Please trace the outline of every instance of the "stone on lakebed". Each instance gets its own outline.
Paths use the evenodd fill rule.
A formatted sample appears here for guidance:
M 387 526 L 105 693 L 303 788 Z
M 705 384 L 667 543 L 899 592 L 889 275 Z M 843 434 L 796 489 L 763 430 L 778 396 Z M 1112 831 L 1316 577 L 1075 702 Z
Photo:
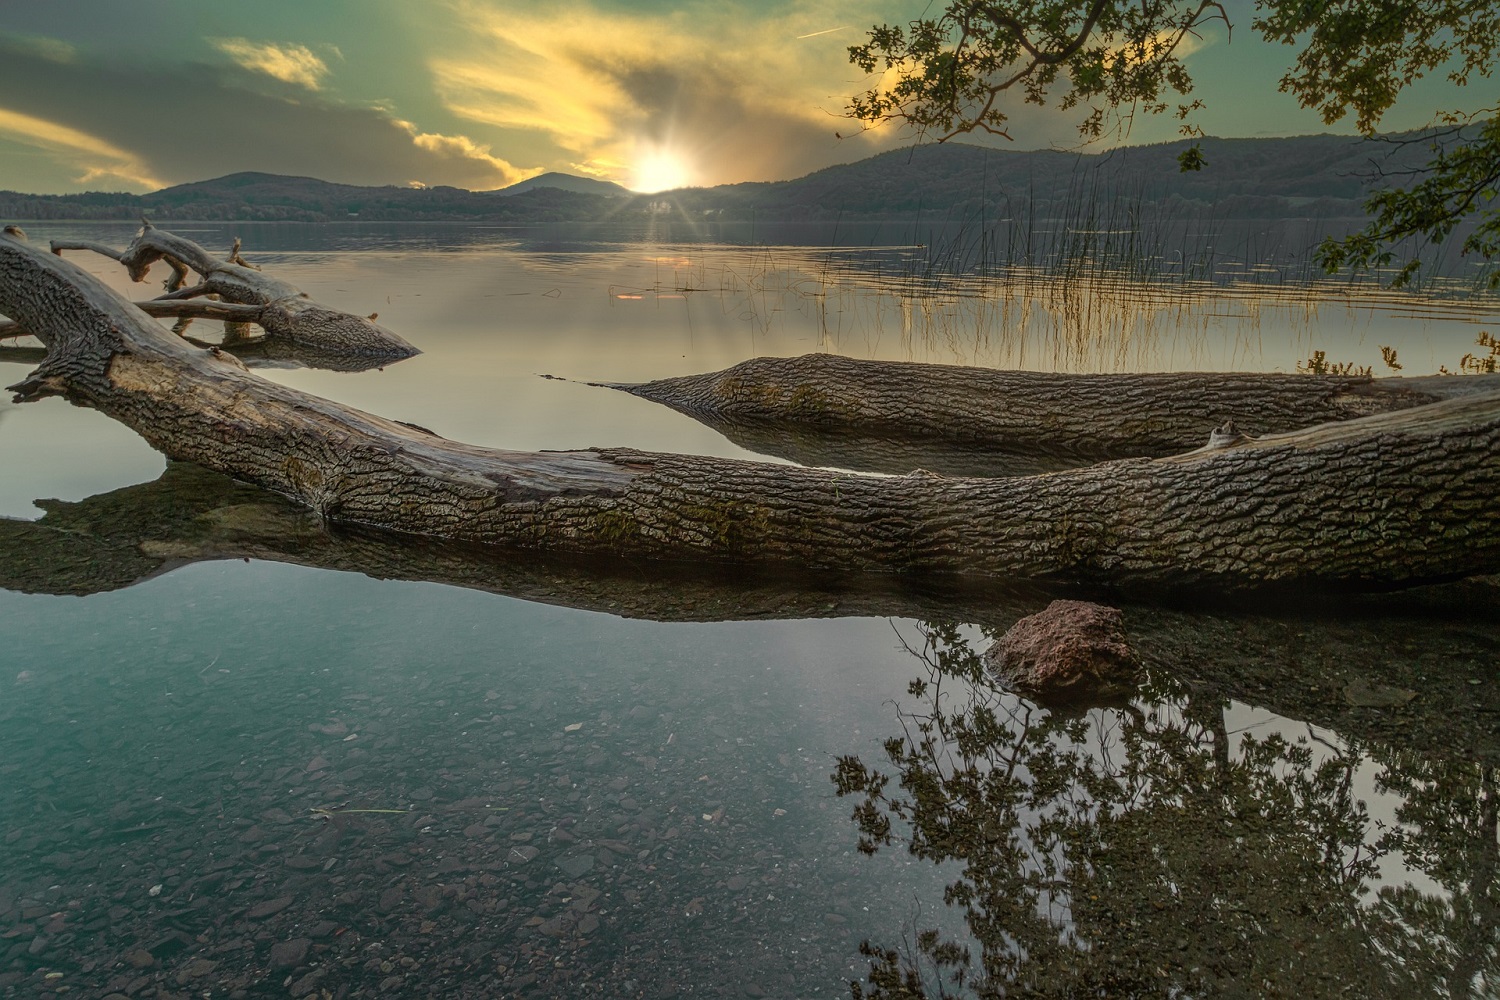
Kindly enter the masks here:
M 1043 611 L 1019 620 L 984 653 L 988 670 L 1008 688 L 1042 701 L 1074 701 L 1121 695 L 1134 685 L 1133 655 L 1124 635 L 1123 616 L 1118 609 L 1083 601 L 1055 600 Z

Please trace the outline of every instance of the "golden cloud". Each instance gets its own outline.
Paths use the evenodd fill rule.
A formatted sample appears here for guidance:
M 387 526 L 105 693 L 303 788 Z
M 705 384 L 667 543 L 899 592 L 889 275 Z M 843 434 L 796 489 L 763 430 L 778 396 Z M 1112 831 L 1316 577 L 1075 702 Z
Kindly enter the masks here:
M 245 69 L 266 74 L 278 80 L 316 91 L 321 88 L 322 81 L 330 72 L 326 63 L 306 46 L 298 44 L 256 43 L 244 38 L 216 38 L 209 41 Z
M 402 121 L 397 123 L 411 131 L 413 144 L 418 148 L 444 159 L 473 161 L 489 168 L 495 172 L 501 186 L 507 186 L 543 172 L 542 168 L 524 170 L 503 159 L 491 155 L 489 145 L 476 143 L 467 136 L 420 132 L 414 124 Z
M 46 150 L 78 172 L 74 181 L 80 185 L 112 179 L 143 189 L 152 190 L 163 186 L 142 160 L 135 155 L 89 133 L 38 117 L 0 108 L 0 133 Z
M 848 0 L 805 4 L 774 16 L 748 18 L 722 6 L 706 5 L 655 15 L 604 13 L 584 3 L 538 6 L 532 13 L 474 0 L 456 0 L 456 11 L 467 27 L 468 46 L 429 60 L 437 92 L 449 112 L 474 122 L 543 137 L 561 151 L 563 161 L 590 165 L 592 174 L 631 183 L 644 162 L 671 158 L 694 183 L 720 183 L 782 176 L 849 158 L 850 148 L 835 138 L 845 97 L 860 83 L 843 52 L 848 40 L 838 28 L 867 6 Z
M 498 156 L 470 129 L 445 125 L 420 127 L 380 105 L 344 103 L 299 91 L 292 95 L 278 88 L 244 87 L 245 80 L 199 61 L 177 68 L 154 60 L 133 64 L 80 57 L 75 63 L 61 63 L 0 33 L 0 133 L 46 154 L 31 160 L 28 176 L 55 175 L 48 188 L 75 190 L 81 185 L 139 190 L 245 170 L 306 175 L 351 184 L 386 184 L 411 180 L 483 190 L 507 186 L 538 172 L 520 169 Z M 233 105 L 237 143 L 204 142 L 199 129 L 159 129 L 161 93 L 173 93 L 175 110 L 185 121 L 210 121 Z M 317 50 L 335 59 L 331 45 Z

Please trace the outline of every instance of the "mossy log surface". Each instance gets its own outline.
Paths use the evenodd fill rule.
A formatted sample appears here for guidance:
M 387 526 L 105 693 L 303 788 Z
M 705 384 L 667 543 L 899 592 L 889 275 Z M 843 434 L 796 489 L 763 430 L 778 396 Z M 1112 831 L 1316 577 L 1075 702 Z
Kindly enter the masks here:
M 1213 429 L 1232 419 L 1241 433 L 1256 436 L 1395 411 L 1481 391 L 1500 391 L 1500 377 L 1374 378 L 1363 376 L 1202 373 L 1091 375 L 1028 372 L 857 359 L 823 353 L 791 358 L 755 358 L 722 371 L 635 384 L 602 383 L 695 417 L 735 439 L 770 439 L 779 431 L 806 437 L 813 430 L 864 439 L 929 439 L 994 449 L 997 462 L 1027 472 L 1039 464 L 1060 467 L 1096 459 L 1167 455 L 1202 446 Z M 872 471 L 892 472 L 890 451 L 867 448 Z
M 1299 584 L 1386 588 L 1494 571 L 1500 556 L 1500 393 L 1485 393 L 1163 459 L 1134 459 L 1051 474 L 1005 479 L 951 479 L 930 475 L 872 477 L 713 458 L 617 450 L 529 453 L 474 447 L 260 379 L 230 356 L 186 344 L 78 267 L 9 236 L 0 236 L 0 310 L 36 332 L 48 347 L 47 358 L 16 390 L 19 401 L 54 394 L 97 409 L 131 427 L 161 452 L 285 494 L 328 518 L 425 535 L 549 551 L 729 564 L 779 563 L 814 569 L 968 575 L 1133 586 L 1237 589 Z
M 90 241 L 51 241 L 51 251 L 59 255 L 65 250 L 87 250 L 115 259 L 125 266 L 132 281 L 143 282 L 155 262 L 165 262 L 171 269 L 163 297 L 137 304 L 150 315 L 159 317 L 204 318 L 260 325 L 268 338 L 346 354 L 376 356 L 390 363 L 421 353 L 402 337 L 374 322 L 375 316 L 360 316 L 317 303 L 292 284 L 265 273 L 242 258 L 237 240 L 228 258 L 219 258 L 192 240 L 154 228 L 149 222 L 123 251 Z M 201 279 L 194 286 L 185 284 L 190 271 Z M 212 295 L 219 301 L 202 301 Z

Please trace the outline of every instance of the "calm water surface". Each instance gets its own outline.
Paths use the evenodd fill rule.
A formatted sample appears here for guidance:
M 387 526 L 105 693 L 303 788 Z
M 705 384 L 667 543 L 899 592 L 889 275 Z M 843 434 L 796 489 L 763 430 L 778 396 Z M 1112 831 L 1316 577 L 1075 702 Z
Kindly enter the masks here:
M 1132 703 L 1062 717 L 993 689 L 976 665 L 990 635 L 1047 598 L 848 592 L 823 581 L 679 579 L 650 569 L 491 565 L 465 551 L 420 550 L 319 525 L 275 498 L 163 460 L 128 430 L 97 414 L 51 400 L 0 411 L 0 741 L 0 996 L 848 996 L 850 980 L 886 996 L 903 976 L 985 995 L 1142 996 L 1493 996 L 1500 940 L 1499 752 L 1496 604 L 1379 604 L 1329 622 L 1310 616 L 1138 611 L 1144 630 L 1179 652 Z M 1070 296 L 1026 273 L 918 279 L 930 251 L 897 233 L 764 246 L 656 234 L 353 226 L 237 226 L 249 256 L 331 305 L 374 313 L 426 353 L 380 372 L 261 367 L 264 376 L 472 442 L 525 450 L 613 445 L 761 459 L 690 418 L 584 381 L 631 381 L 717 369 L 754 356 L 830 351 L 866 357 L 1063 370 L 1291 370 L 1315 351 L 1380 370 L 1380 346 L 1395 346 L 1408 375 L 1453 368 L 1497 312 L 1490 297 L 1287 283 L 1139 284 L 1101 274 Z M 129 227 L 33 224 L 31 238 L 83 237 L 123 246 Z M 113 261 L 70 256 L 137 298 Z M 182 225 L 175 232 L 227 248 L 229 229 Z M 0 359 L 7 385 L 29 365 Z

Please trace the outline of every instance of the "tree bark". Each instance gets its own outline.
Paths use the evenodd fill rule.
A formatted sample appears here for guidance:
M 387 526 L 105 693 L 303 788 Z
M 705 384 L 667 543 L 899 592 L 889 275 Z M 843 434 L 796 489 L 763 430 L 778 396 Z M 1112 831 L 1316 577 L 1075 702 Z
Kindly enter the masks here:
M 996 477 L 1026 475 L 1063 470 L 1090 463 L 1078 455 L 1043 454 L 948 438 L 910 436 L 893 433 L 864 432 L 789 423 L 780 424 L 736 421 L 703 414 L 690 414 L 735 444 L 751 452 L 783 459 L 802 466 L 824 467 L 899 476 L 921 470 L 949 477 Z
M 797 358 L 755 358 L 718 372 L 632 384 L 602 383 L 688 414 L 755 449 L 791 458 L 774 440 L 785 434 L 803 450 L 818 433 L 856 441 L 855 467 L 895 473 L 908 458 L 899 450 L 932 441 L 990 450 L 996 468 L 1022 473 L 1081 464 L 1098 459 L 1169 455 L 1203 445 L 1215 428 L 1232 419 L 1241 433 L 1259 436 L 1399 410 L 1475 392 L 1500 390 L 1500 377 L 1373 378 L 1361 376 L 1200 373 L 1093 375 L 1040 373 L 856 359 L 815 353 Z M 960 450 L 954 468 L 959 474 L 975 465 L 974 457 Z
M 373 322 L 376 316 L 362 317 L 316 303 L 292 284 L 265 274 L 242 258 L 237 240 L 228 258 L 218 258 L 193 241 L 157 229 L 145 221 L 142 230 L 123 252 L 90 241 L 51 241 L 52 252 L 59 255 L 65 250 L 88 250 L 114 259 L 125 265 L 132 281 L 143 282 L 154 262 L 165 261 L 172 269 L 163 297 L 137 304 L 150 315 L 217 319 L 239 323 L 252 322 L 261 327 L 269 338 L 349 354 L 374 355 L 391 362 L 421 353 L 397 334 Z M 192 286 L 184 285 L 189 272 L 197 272 L 201 282 Z M 214 295 L 220 302 L 190 301 Z
M 418 534 L 558 552 L 724 563 L 780 563 L 815 569 L 969 575 L 1147 587 L 1257 588 L 1303 584 L 1388 588 L 1493 571 L 1500 563 L 1500 394 L 1487 393 L 1167 458 L 1120 461 L 1059 473 L 1010 479 L 947 479 L 927 474 L 882 478 L 712 458 L 615 450 L 523 454 L 466 445 L 257 378 L 233 358 L 186 345 L 81 269 L 10 236 L 0 236 L 0 309 L 44 339 L 48 358 L 15 389 L 21 401 L 54 393 L 96 408 L 135 429 L 159 451 L 286 494 L 328 517 Z

